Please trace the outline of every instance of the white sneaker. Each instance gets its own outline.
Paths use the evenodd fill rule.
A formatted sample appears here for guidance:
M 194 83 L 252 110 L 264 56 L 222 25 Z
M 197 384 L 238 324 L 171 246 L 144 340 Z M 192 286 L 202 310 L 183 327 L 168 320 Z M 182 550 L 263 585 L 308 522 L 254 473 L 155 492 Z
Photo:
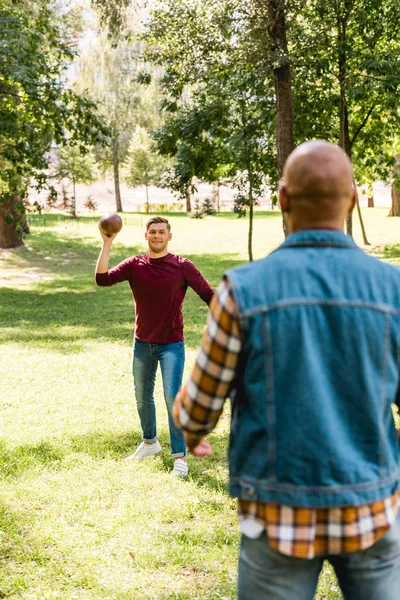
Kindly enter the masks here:
M 161 447 L 157 439 L 156 442 L 149 444 L 142 442 L 134 453 L 126 458 L 125 460 L 141 460 L 148 457 L 153 456 L 161 452 Z
M 179 477 L 187 477 L 188 475 L 188 466 L 187 462 L 182 459 L 179 458 L 174 461 L 174 467 L 172 471 L 172 475 Z

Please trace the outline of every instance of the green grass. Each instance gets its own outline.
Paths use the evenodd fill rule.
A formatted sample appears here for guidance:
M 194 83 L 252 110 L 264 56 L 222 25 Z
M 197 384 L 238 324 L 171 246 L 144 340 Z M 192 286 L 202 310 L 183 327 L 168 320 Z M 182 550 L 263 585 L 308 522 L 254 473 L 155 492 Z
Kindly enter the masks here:
M 22 249 L 0 252 L 0 341 L 2 345 L 0 413 L 0 598 L 31 600 L 141 600 L 177 600 L 230 599 L 235 597 L 237 556 L 239 539 L 235 503 L 227 494 L 226 454 L 229 414 L 225 414 L 212 438 L 214 457 L 207 459 L 190 458 L 190 478 L 185 482 L 170 477 L 172 465 L 160 378 L 156 383 L 159 437 L 165 451 L 154 459 L 137 465 L 123 460 L 140 443 L 140 429 L 134 403 L 131 369 L 131 350 L 134 313 L 128 284 L 109 289 L 97 288 L 93 282 L 94 265 L 101 245 L 95 222 L 79 220 L 34 225 Z M 225 214 L 197 221 L 171 214 L 173 238 L 170 250 L 191 258 L 215 287 L 224 271 L 246 260 L 247 222 Z M 386 219 L 386 209 L 364 210 L 373 252 L 387 260 L 400 263 L 397 219 Z M 184 305 L 187 354 L 186 375 L 192 365 L 204 328 L 207 309 L 190 290 Z M 280 213 L 256 213 L 253 249 L 256 257 L 264 256 L 282 241 Z M 112 265 L 133 253 L 145 251 L 142 216 L 129 215 L 112 253 Z M 342 598 L 333 575 L 327 566 L 320 580 L 317 599 L 336 600 Z

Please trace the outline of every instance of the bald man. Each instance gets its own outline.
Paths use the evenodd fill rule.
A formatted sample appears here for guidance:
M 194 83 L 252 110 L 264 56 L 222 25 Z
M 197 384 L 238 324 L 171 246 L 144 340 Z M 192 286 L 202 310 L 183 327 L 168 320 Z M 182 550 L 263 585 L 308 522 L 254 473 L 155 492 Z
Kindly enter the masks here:
M 268 257 L 227 272 L 211 305 L 207 331 L 188 383 L 177 396 L 174 407 L 175 420 L 183 429 L 188 446 L 195 455 L 209 456 L 213 449 L 203 437 L 215 428 L 227 396 L 231 397 L 232 413 L 229 455 L 230 494 L 238 499 L 242 537 L 239 561 L 238 600 L 312 600 L 325 558 L 333 565 L 346 600 L 398 600 L 400 585 L 399 446 L 390 405 L 399 399 L 400 345 L 400 271 L 363 253 L 343 231 L 344 222 L 356 203 L 351 164 L 340 148 L 320 140 L 300 145 L 288 158 L 280 188 L 280 203 L 293 233 Z

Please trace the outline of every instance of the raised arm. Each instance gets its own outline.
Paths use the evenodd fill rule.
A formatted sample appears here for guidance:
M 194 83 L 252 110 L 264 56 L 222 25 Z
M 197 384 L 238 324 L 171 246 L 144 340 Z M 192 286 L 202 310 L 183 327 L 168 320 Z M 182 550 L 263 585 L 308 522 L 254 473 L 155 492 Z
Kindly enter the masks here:
M 99 227 L 100 233 L 103 240 L 103 244 L 96 264 L 95 275 L 95 280 L 96 284 L 103 287 L 107 286 L 111 286 L 124 281 L 132 279 L 132 265 L 133 257 L 127 259 L 109 271 L 109 260 L 112 243 L 117 234 L 114 234 L 110 236 L 105 235 Z
M 114 234 L 109 236 L 105 235 L 99 225 L 100 234 L 103 240 L 103 244 L 96 265 L 95 274 L 102 273 L 107 273 L 109 265 L 109 260 L 112 243 L 115 238 L 117 234 Z

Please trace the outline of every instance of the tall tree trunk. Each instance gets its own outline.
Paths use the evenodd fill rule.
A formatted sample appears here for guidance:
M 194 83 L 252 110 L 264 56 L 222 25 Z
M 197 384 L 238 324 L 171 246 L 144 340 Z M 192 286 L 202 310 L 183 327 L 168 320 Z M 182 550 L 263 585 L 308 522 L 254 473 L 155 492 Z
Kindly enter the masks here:
M 23 245 L 22 234 L 23 230 L 22 227 L 23 205 L 21 201 L 20 202 L 16 196 L 9 201 L 0 204 L 0 248 L 14 248 Z
M 392 203 L 390 211 L 388 216 L 396 217 L 400 217 L 400 189 L 392 182 L 391 193 L 391 197 Z M 394 174 L 399 176 L 400 172 L 400 154 L 396 156 L 396 163 L 394 169 Z
M 249 184 L 249 199 L 250 203 L 249 208 L 249 219 L 248 242 L 248 248 L 249 262 L 253 261 L 253 251 L 252 247 L 253 231 L 253 214 L 254 210 L 253 201 L 253 195 L 252 191 L 251 176 L 249 179 L 250 186 Z
M 370 244 L 367 238 L 365 229 L 362 215 L 359 200 L 358 191 L 355 182 L 353 178 L 353 185 L 355 189 L 356 193 L 356 205 L 361 227 L 364 245 L 370 245 Z
M 113 136 L 113 166 L 114 184 L 115 194 L 116 208 L 116 212 L 123 212 L 121 197 L 120 188 L 119 162 L 119 148 L 118 135 Z
M 191 197 L 189 191 L 187 191 L 186 194 L 186 209 L 187 213 L 190 213 L 192 209 L 191 206 Z
M 374 197 L 373 186 L 372 184 L 368 184 L 368 207 L 374 207 Z
M 351 144 L 349 130 L 349 123 L 346 96 L 346 62 L 347 58 L 346 51 L 346 45 L 347 41 L 346 37 L 347 31 L 347 22 L 348 16 L 344 16 L 341 14 L 337 14 L 338 36 L 338 56 L 339 78 L 340 93 L 339 102 L 339 115 L 340 119 L 339 144 L 351 159 Z M 353 234 L 352 213 L 347 216 L 346 227 L 347 233 L 351 238 Z
M 285 9 L 285 2 L 282 0 L 268 0 L 269 30 L 269 37 L 272 50 L 279 58 L 279 65 L 273 70 L 276 96 L 276 141 L 278 172 L 279 178 L 281 178 L 286 160 L 293 149 L 293 119 L 292 96 L 291 73 L 286 32 Z M 283 215 L 283 229 L 286 237 L 289 232 L 289 227 Z
M 392 185 L 391 190 L 391 194 L 392 204 L 389 215 L 387 216 L 396 217 L 400 217 L 400 189 L 398 188 L 393 184 Z
M 213 183 L 212 200 L 214 206 L 216 206 L 217 212 L 220 212 L 220 181 Z

